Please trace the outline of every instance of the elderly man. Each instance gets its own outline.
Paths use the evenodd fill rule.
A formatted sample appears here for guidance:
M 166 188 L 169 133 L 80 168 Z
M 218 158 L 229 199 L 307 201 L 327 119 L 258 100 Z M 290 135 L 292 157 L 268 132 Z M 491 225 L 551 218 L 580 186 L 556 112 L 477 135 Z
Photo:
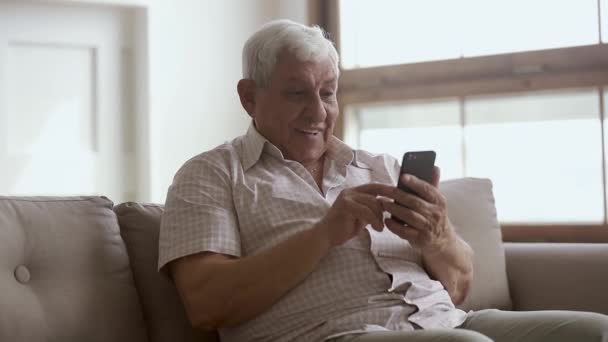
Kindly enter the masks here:
M 490 310 L 467 314 L 453 306 L 465 299 L 472 277 L 472 251 L 449 224 L 445 199 L 437 189 L 440 170 L 436 168 L 433 183 L 428 184 L 412 176 L 404 176 L 401 180 L 415 191 L 416 196 L 396 189 L 399 166 L 395 159 L 350 148 L 332 135 L 339 111 L 336 96 L 339 73 L 337 51 L 320 29 L 281 20 L 267 23 L 246 42 L 243 52 L 243 79 L 238 82 L 237 90 L 243 107 L 253 120 L 246 134 L 189 160 L 178 172 L 169 191 L 161 226 L 159 267 L 172 276 L 192 324 L 201 329 L 219 329 L 222 341 L 467 341 L 511 341 L 522 339 L 533 341 L 608 341 L 608 319 L 600 314 L 558 312 L 536 313 L 512 313 Z M 400 218 L 405 225 L 389 217 Z

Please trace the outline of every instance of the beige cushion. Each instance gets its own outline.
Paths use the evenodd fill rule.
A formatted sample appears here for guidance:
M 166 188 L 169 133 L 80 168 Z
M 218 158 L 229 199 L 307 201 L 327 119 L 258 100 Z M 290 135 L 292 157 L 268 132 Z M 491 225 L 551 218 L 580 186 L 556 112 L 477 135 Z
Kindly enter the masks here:
M 474 261 L 474 279 L 469 295 L 463 304 L 458 307 L 464 310 L 475 310 L 488 308 L 511 309 L 512 305 L 509 291 L 506 271 L 505 256 L 500 227 L 497 218 L 491 180 L 486 179 L 472 178 L 463 178 L 440 182 L 440 190 L 447 199 L 448 207 L 448 217 L 462 238 L 467 241 L 475 252 Z
M 151 342 L 196 341 L 218 341 L 216 334 L 199 331 L 192 328 L 186 317 L 183 306 L 174 286 L 167 276 L 157 272 L 160 217 L 163 211 L 163 206 L 154 204 L 130 203 L 122 203 L 114 208 L 120 223 L 121 233 L 126 244 L 131 261 L 133 272 L 143 306 L 145 317 L 149 327 L 149 337 Z
M 62 198 L 40 197 L 0 197 L 0 341 L 79 341 L 147 341 L 146 332 L 141 309 L 133 280 L 126 250 L 119 233 L 118 223 L 112 209 L 112 202 L 102 197 L 80 197 Z

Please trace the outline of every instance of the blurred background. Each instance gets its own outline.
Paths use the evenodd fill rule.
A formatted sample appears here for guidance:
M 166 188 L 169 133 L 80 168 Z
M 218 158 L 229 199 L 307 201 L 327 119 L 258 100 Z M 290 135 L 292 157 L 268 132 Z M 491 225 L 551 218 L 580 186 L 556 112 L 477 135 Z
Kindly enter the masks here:
M 605 100 L 608 82 L 608 0 L 423 0 L 46 0 L 30 1 L 0 0 L 0 194 L 5 195 L 106 195 L 116 203 L 131 200 L 163 203 L 174 173 L 187 159 L 244 133 L 249 123 L 236 95 L 236 84 L 241 76 L 241 48 L 248 36 L 269 19 L 285 18 L 326 28 L 340 51 L 342 71 L 339 96 L 342 116 L 335 134 L 352 146 L 401 158 L 405 151 L 435 149 L 443 179 L 463 177 L 485 177 L 493 179 L 499 218 L 503 224 L 581 227 L 607 229 Z
M 347 108 L 345 134 L 349 143 L 374 152 L 387 152 L 398 158 L 408 149 L 436 149 L 444 179 L 469 176 L 493 179 L 500 222 L 545 223 L 553 222 L 603 223 L 605 218 L 602 112 L 602 84 L 606 84 L 605 66 L 608 56 L 604 43 L 608 40 L 607 1 L 533 0 L 488 1 L 484 0 L 434 1 L 345 1 L 340 6 L 340 40 L 343 69 L 367 69 L 366 80 L 374 80 L 358 92 L 367 91 L 368 95 L 362 99 L 353 90 L 366 81 L 358 79 L 359 85 L 347 83 L 343 86 L 353 95 L 341 104 Z M 401 67 L 374 68 L 372 67 L 405 64 Z M 345 78 L 359 78 L 348 71 Z M 351 105 L 358 102 L 377 102 Z M 598 79 L 589 79 L 595 73 Z
M 247 37 L 266 21 L 284 17 L 303 22 L 309 22 L 307 1 L 255 0 L 251 1 L 227 0 L 86 0 L 10 1 L 0 0 L 0 192 L 4 195 L 50 195 L 103 194 L 117 203 L 128 200 L 164 202 L 167 189 L 177 169 L 190 157 L 242 134 L 249 125 L 248 115 L 241 108 L 236 91 L 236 84 L 241 77 L 241 49 Z

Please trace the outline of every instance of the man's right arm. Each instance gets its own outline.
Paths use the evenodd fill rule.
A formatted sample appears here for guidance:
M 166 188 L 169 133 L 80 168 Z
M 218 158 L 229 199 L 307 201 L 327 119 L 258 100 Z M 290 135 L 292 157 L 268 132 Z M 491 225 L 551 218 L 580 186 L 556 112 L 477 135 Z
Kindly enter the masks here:
M 199 328 L 213 329 L 237 325 L 253 318 L 268 309 L 286 293 L 306 278 L 332 247 L 343 243 L 356 235 L 368 224 L 379 230 L 383 228 L 382 213 L 383 209 L 375 195 L 381 195 L 385 188 L 378 184 L 369 184 L 345 190 L 340 194 L 326 216 L 310 229 L 298 233 L 273 247 L 254 255 L 241 258 L 233 258 L 226 255 L 213 253 L 201 253 L 181 258 L 170 263 L 171 273 L 192 325 Z
M 243 258 L 234 258 L 226 255 L 213 253 L 202 253 L 178 259 L 170 264 L 172 275 L 183 302 L 192 325 L 198 328 L 212 329 L 236 325 L 255 317 L 276 302 L 279 298 L 305 278 L 315 267 L 330 248 L 329 241 L 318 227 L 298 233 L 272 248 L 255 255 Z

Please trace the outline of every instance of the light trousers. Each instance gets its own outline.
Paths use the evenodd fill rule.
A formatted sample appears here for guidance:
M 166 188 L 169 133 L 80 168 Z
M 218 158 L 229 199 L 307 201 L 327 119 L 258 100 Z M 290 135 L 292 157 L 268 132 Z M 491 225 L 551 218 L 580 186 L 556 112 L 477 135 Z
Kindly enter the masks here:
M 469 313 L 466 320 L 460 327 L 453 329 L 438 329 L 406 331 L 383 331 L 349 335 L 330 340 L 332 342 L 407 342 L 412 341 L 419 342 L 462 342 L 466 341 L 477 342 L 486 342 L 490 341 L 503 342 L 564 342 L 568 341 L 577 342 L 608 342 L 608 316 L 596 313 L 567 311 L 534 311 L 520 312 L 489 309 Z

